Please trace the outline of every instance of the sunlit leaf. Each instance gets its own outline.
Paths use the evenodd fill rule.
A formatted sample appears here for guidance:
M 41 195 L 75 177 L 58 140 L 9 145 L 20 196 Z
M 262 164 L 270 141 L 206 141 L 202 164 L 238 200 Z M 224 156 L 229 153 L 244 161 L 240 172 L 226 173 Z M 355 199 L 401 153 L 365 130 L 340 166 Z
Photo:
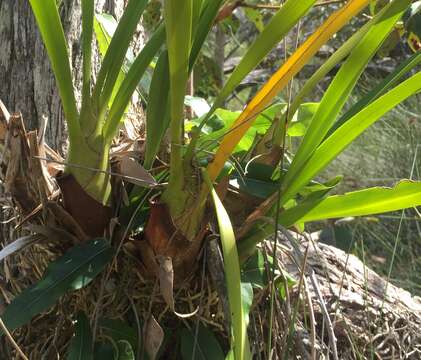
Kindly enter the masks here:
M 299 220 L 304 222 L 335 218 L 354 216 L 362 216 L 387 212 L 413 207 L 421 206 L 421 182 L 416 182 L 403 180 L 393 188 L 376 187 L 347 193 L 343 195 L 339 195 L 331 196 L 323 200 L 315 207 Z
M 208 167 L 208 171 L 212 180 L 216 179 L 224 164 L 238 143 L 253 123 L 254 118 L 259 114 L 288 83 L 295 74 L 307 63 L 323 44 L 348 22 L 351 18 L 362 10 L 367 5 L 369 0 L 351 0 L 339 10 L 330 16 L 320 28 L 301 45 L 298 49 L 274 75 L 269 80 L 251 101 L 247 106 L 240 116 L 232 126 L 232 131 L 224 137 L 212 163 Z
M 228 299 L 229 301 L 234 340 L 232 344 L 236 359 L 250 359 L 250 351 L 248 347 L 247 324 L 247 320 L 245 313 L 244 305 L 242 298 L 240 267 L 235 237 L 230 219 L 224 207 L 205 172 L 204 175 L 207 179 L 207 182 L 211 190 L 219 227 L 223 253 L 225 276 L 227 284 Z

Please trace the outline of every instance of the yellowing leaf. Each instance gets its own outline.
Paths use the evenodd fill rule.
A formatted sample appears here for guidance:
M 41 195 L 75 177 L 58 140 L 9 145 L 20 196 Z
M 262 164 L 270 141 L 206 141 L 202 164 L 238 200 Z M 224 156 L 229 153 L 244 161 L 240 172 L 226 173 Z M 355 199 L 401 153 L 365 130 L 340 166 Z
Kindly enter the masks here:
M 296 52 L 290 57 L 268 81 L 252 100 L 231 128 L 231 131 L 224 138 L 215 156 L 214 160 L 208 167 L 208 172 L 212 182 L 216 179 L 235 147 L 252 124 L 255 118 L 289 82 L 304 66 L 325 43 L 354 16 L 358 13 L 368 4 L 370 0 L 351 0 L 339 10 L 330 16 L 322 26 L 300 46 Z

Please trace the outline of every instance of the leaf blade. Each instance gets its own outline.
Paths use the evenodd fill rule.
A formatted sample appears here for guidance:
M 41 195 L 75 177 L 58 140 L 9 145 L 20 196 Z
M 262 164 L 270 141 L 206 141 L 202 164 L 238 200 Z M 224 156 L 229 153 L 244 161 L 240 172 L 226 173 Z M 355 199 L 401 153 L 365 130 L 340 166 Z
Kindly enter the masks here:
M 298 50 L 288 59 L 268 81 L 251 101 L 232 127 L 233 131 L 224 137 L 212 163 L 208 167 L 208 171 L 212 180 L 215 180 L 232 151 L 245 133 L 252 124 L 255 116 L 267 106 L 276 94 L 284 88 L 291 79 L 309 60 L 328 39 L 332 36 L 350 20 L 354 15 L 358 13 L 368 4 L 369 0 L 351 0 L 339 10 L 330 16 L 322 26 L 300 46 Z
M 305 164 L 327 133 L 345 104 L 347 99 L 367 64 L 374 55 L 410 3 L 410 0 L 394 1 L 387 6 L 387 10 L 380 15 L 351 53 L 336 75 L 322 99 L 304 138 L 297 151 L 285 179 L 283 186 L 285 190 L 295 181 L 297 174 Z
M 77 138 L 80 134 L 80 129 L 78 119 L 79 114 L 76 105 L 76 101 L 73 88 L 71 69 L 65 37 L 55 0 L 29 0 L 45 45 L 58 86 L 61 100 L 62 100 L 63 108 L 68 125 L 70 141 L 74 143 Z
M 309 212 L 299 220 L 303 222 L 314 221 L 335 218 L 371 215 L 399 210 L 421 205 L 421 182 L 416 182 L 405 180 L 400 182 L 394 188 L 377 187 L 351 192 L 341 195 L 330 196 L 323 200 Z
M 102 239 L 95 239 L 76 246 L 71 249 L 64 255 L 50 264 L 41 280 L 18 295 L 6 309 L 2 317 L 8 329 L 13 330 L 25 324 L 34 316 L 50 307 L 67 291 L 80 289 L 89 283 L 106 265 L 111 259 L 113 255 L 113 251 L 106 240 Z
M 419 72 L 373 102 L 345 123 L 320 145 L 310 158 L 304 167 L 297 173 L 296 178 L 281 195 L 281 203 L 284 203 L 293 196 L 313 178 L 317 174 L 321 171 L 341 152 L 356 138 L 383 115 L 405 99 L 421 91 L 421 72 Z
M 77 316 L 75 328 L 75 334 L 69 346 L 69 353 L 66 360 L 93 360 L 93 356 L 92 335 L 88 319 L 84 313 L 80 312 Z
M 205 171 L 203 173 L 212 195 L 218 222 L 223 252 L 225 276 L 226 278 L 229 303 L 231 312 L 234 341 L 233 347 L 236 359 L 246 359 L 250 358 L 250 351 L 248 347 L 247 325 L 245 315 L 246 313 L 242 299 L 241 277 L 239 260 L 235 237 L 232 225 L 229 216 L 212 185 L 208 176 Z

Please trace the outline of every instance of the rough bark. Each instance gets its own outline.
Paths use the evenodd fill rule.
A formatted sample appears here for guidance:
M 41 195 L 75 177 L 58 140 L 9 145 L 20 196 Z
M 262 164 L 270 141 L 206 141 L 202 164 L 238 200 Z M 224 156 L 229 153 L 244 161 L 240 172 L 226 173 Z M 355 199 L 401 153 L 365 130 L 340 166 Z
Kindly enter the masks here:
M 10 112 L 21 111 L 26 127 L 29 130 L 40 127 L 42 116 L 47 116 L 48 120 L 46 135 L 46 142 L 53 148 L 61 151 L 65 147 L 66 139 L 65 123 L 53 73 L 33 15 L 28 0 L 0 0 L 0 97 Z M 61 0 L 60 11 L 67 40 L 70 57 L 75 76 L 74 82 L 76 89 L 80 88 L 81 61 L 80 52 L 80 43 L 81 17 L 80 0 Z M 125 0 L 100 0 L 95 2 L 97 11 L 106 11 L 119 17 L 123 11 Z M 99 64 L 98 55 L 94 60 L 95 65 Z

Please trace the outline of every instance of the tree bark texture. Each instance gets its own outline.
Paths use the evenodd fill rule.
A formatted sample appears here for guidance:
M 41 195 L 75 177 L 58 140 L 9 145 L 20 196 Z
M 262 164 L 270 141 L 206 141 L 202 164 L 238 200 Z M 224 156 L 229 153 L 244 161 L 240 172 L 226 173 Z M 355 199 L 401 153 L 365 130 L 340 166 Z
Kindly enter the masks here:
M 46 141 L 51 147 L 60 151 L 65 150 L 66 137 L 65 121 L 53 73 L 28 0 L 0 0 L 0 98 L 11 112 L 18 111 L 22 113 L 27 129 L 34 129 L 40 126 L 42 116 L 46 116 L 48 120 L 46 132 Z M 80 0 L 61 0 L 59 8 L 67 41 L 71 64 L 75 74 L 74 83 L 76 89 L 80 89 L 82 63 L 80 53 L 81 11 Z M 95 8 L 99 12 L 107 12 L 120 17 L 124 8 L 126 0 L 98 0 Z M 98 69 L 99 62 L 98 55 L 92 60 Z M 80 99 L 80 92 L 76 90 L 76 97 Z M 142 42 L 141 35 L 139 41 Z
M 291 247 L 291 238 L 281 233 L 278 255 L 282 268 L 296 279 L 300 279 L 304 265 L 304 279 L 301 290 L 296 287 L 290 293 L 291 303 L 295 303 L 299 296 L 302 300 L 299 310 L 302 327 L 298 326 L 295 338 L 295 352 L 303 358 L 311 358 L 312 347 L 317 358 L 330 358 L 326 354 L 334 355 L 330 334 L 335 336 L 338 359 L 421 359 L 421 298 L 412 295 L 407 291 L 388 282 L 366 266 L 359 258 L 334 247 L 319 242 L 309 236 L 296 238 L 299 244 Z M 313 323 L 314 347 L 312 345 L 311 323 Z M 314 314 L 315 319 L 311 320 L 310 312 Z

